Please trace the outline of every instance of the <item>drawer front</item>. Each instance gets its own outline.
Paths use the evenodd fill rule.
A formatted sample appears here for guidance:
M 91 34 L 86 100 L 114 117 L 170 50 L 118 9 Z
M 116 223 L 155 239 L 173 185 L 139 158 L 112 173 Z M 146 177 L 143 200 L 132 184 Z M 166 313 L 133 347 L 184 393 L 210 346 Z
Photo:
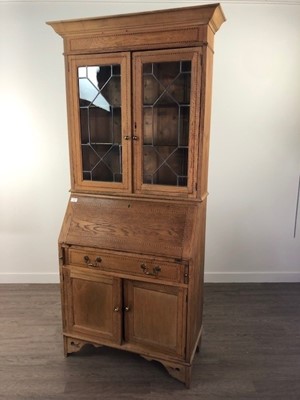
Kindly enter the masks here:
M 68 263 L 71 265 L 79 266 L 97 270 L 140 276 L 173 282 L 184 283 L 184 265 L 177 263 L 162 262 L 157 260 L 149 259 L 142 257 L 138 257 L 120 256 L 103 252 L 101 250 L 97 251 L 92 251 L 77 249 L 69 249 Z

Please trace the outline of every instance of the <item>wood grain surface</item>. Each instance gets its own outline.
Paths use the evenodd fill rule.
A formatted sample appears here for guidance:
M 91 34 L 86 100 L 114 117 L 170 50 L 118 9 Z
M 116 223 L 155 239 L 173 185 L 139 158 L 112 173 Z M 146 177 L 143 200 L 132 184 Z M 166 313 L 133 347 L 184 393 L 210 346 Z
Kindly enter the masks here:
M 225 20 L 221 5 L 207 5 L 99 18 L 59 21 L 49 23 L 64 40 L 71 177 L 71 195 L 59 240 L 59 251 L 65 356 L 83 350 L 86 345 L 106 345 L 141 355 L 147 360 L 155 360 L 165 366 L 169 374 L 190 387 L 193 358 L 201 342 L 202 328 L 205 217 L 207 186 L 213 47 L 214 35 Z M 100 93 L 108 105 L 106 117 L 94 101 Z M 93 95 L 86 97 L 81 89 L 82 84 L 94 85 Z
M 66 232 L 65 238 L 61 236 L 62 241 L 70 245 L 90 246 L 105 249 L 147 254 L 151 254 L 182 258 L 184 251 L 184 246 L 188 246 L 197 224 L 195 217 L 198 209 L 202 204 L 171 204 L 146 201 L 116 199 L 94 198 L 86 196 L 77 196 L 77 203 L 69 202 L 67 215 L 70 215 L 68 227 L 62 227 Z

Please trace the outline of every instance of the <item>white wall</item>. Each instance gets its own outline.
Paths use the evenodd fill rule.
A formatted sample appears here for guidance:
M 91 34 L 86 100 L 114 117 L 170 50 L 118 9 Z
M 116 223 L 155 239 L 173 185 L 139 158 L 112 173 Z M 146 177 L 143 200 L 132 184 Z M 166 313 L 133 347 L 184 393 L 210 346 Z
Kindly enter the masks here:
M 209 187 L 210 191 L 207 224 L 206 281 L 300 281 L 300 214 L 297 236 L 293 238 L 297 188 L 300 171 L 300 1 L 272 2 L 229 1 L 222 3 L 227 20 L 216 36 Z M 69 182 L 66 114 L 64 84 L 63 41 L 44 21 L 94 16 L 207 3 L 199 1 L 123 1 L 0 2 L 0 186 L 0 282 L 57 282 L 57 238 L 68 198 Z
M 300 170 L 300 6 L 261 5 L 224 5 L 228 20 L 222 27 L 216 39 L 214 81 L 214 102 L 212 118 L 210 178 L 210 192 L 208 214 L 206 277 L 211 280 L 244 281 L 300 280 L 300 216 L 297 236 L 293 239 L 297 189 Z

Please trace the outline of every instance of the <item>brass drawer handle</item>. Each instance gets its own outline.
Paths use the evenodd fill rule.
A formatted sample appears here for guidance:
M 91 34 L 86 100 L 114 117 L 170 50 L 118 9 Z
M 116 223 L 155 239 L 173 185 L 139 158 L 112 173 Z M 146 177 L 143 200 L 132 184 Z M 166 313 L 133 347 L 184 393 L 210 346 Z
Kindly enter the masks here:
M 135 141 L 139 140 L 138 139 L 138 137 L 134 135 L 133 137 L 132 135 L 132 139 Z
M 119 312 L 119 307 L 115 307 L 113 311 L 115 312 Z
M 126 135 L 122 137 L 125 139 L 123 140 L 130 140 L 130 136 Z
M 102 261 L 101 257 L 96 257 L 94 262 L 91 261 L 89 257 L 89 256 L 85 255 L 87 256 L 84 256 L 84 260 L 88 267 L 99 267 L 99 265 Z
M 143 272 L 145 275 L 158 276 L 159 272 L 161 271 L 161 267 L 159 266 L 157 266 L 153 267 L 152 272 L 150 272 L 147 266 L 145 265 L 147 264 L 142 263 L 141 266 L 141 270 L 142 268 Z

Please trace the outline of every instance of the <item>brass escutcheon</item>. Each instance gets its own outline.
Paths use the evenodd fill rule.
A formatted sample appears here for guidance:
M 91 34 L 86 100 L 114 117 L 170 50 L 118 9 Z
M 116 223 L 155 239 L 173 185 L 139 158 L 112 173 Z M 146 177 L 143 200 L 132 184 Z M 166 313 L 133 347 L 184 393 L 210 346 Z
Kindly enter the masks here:
M 92 267 L 99 267 L 99 263 L 101 263 L 102 259 L 100 256 L 96 257 L 94 262 L 91 262 L 91 261 L 88 255 L 84 256 L 84 260 L 87 265 L 87 266 Z
M 152 272 L 150 271 L 149 270 L 146 264 L 142 263 L 141 265 L 141 269 L 142 269 L 145 275 L 158 276 L 159 272 L 161 271 L 161 267 L 159 266 L 157 266 L 153 267 Z

